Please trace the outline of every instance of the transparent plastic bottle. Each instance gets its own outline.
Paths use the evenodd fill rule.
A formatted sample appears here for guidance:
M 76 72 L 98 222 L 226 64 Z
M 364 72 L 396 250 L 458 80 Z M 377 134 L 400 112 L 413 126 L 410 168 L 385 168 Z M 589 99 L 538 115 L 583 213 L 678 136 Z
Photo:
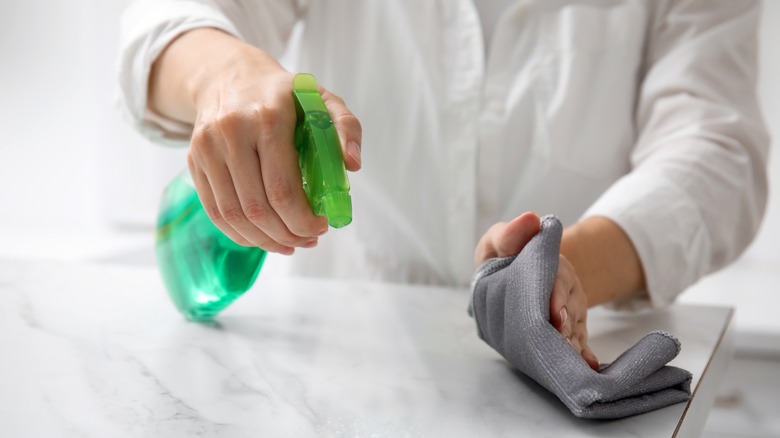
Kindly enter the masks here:
M 185 170 L 172 181 L 164 192 L 158 217 L 156 243 L 158 265 L 170 297 L 180 312 L 188 319 L 196 321 L 209 321 L 250 288 L 261 270 L 266 254 L 261 248 L 239 246 L 221 232 L 209 219 L 199 199 L 189 172 Z M 293 98 L 295 103 L 297 120 L 294 136 L 302 177 L 302 185 L 315 215 L 326 216 L 330 225 L 337 228 L 348 225 L 352 219 L 352 207 L 349 186 L 340 145 L 335 128 L 319 93 L 316 79 L 310 74 L 297 74 L 293 82 Z
M 164 193 L 157 225 L 156 244 L 158 263 L 166 287 L 172 300 L 180 312 L 188 319 L 198 321 L 210 320 L 251 287 L 260 271 L 267 252 L 262 249 L 238 245 L 221 232 L 209 219 L 199 199 L 189 172 L 185 170 L 167 186 Z

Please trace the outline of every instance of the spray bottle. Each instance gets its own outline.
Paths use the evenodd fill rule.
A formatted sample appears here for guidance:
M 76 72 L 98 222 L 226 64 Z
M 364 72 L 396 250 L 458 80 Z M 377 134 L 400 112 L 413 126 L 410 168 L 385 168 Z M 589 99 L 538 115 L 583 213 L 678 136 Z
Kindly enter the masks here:
M 161 202 L 156 232 L 156 249 L 159 268 L 169 295 L 177 308 L 187 319 L 195 321 L 209 321 L 249 289 L 259 274 L 267 253 L 261 248 L 240 246 L 222 233 L 209 219 L 199 199 L 189 172 L 185 170 L 166 187 Z M 319 92 L 316 80 L 311 74 L 297 74 L 293 80 L 293 91 L 297 120 L 294 136 L 295 145 L 299 158 L 303 187 L 314 214 L 327 217 L 330 226 L 338 228 L 348 225 L 352 218 L 352 207 L 348 181 L 337 133 Z

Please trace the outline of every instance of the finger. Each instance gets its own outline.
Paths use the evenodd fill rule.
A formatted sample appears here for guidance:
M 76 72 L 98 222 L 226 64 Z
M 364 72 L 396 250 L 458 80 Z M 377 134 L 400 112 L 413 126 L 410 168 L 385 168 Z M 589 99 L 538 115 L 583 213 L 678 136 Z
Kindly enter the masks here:
M 498 257 L 506 257 L 515 255 L 519 253 L 531 239 L 535 235 L 539 232 L 540 226 L 540 218 L 534 212 L 526 212 L 509 222 L 495 234 L 493 245 Z
M 258 122 L 260 135 L 257 141 L 257 149 L 260 165 L 260 171 L 267 201 L 290 232 L 297 236 L 306 237 L 314 237 L 324 234 L 328 228 L 327 220 L 323 217 L 315 216 L 304 193 L 301 174 L 298 164 L 298 158 L 293 142 L 295 115 L 292 105 L 289 109 L 263 115 Z M 288 113 L 288 118 L 279 113 Z
M 496 232 L 501 227 L 505 226 L 505 223 L 499 223 L 493 225 L 480 239 L 475 249 L 474 260 L 475 266 L 479 266 L 483 262 L 489 259 L 497 256 L 495 249 L 492 243 L 492 234 Z
M 206 175 L 209 184 L 213 189 L 214 196 L 218 209 L 217 216 L 211 219 L 217 224 L 226 223 L 252 244 L 268 251 L 290 255 L 294 252 L 294 248 L 279 244 L 249 221 L 244 214 L 243 210 L 235 190 L 232 179 L 226 166 L 211 166 Z
M 574 320 L 573 307 L 566 305 L 569 301 L 570 289 L 565 279 L 560 276 L 556 277 L 550 299 L 550 323 L 560 332 L 564 335 L 564 330 L 567 335 L 572 333 L 572 321 Z
M 582 356 L 585 361 L 594 371 L 599 371 L 600 367 L 599 361 L 589 346 L 586 345 L 582 351 Z
M 577 353 L 581 354 L 581 353 L 583 349 L 580 340 L 575 336 L 571 336 L 566 338 L 567 340 L 571 345 Z
M 229 171 L 244 215 L 258 230 L 248 230 L 252 235 L 250 240 L 256 241 L 266 236 L 284 246 L 291 247 L 302 246 L 310 243 L 317 238 L 301 237 L 293 234 L 282 221 L 276 212 L 270 205 L 265 195 L 265 190 L 262 183 L 261 168 L 258 157 L 254 148 L 247 147 L 243 148 L 233 148 L 228 157 L 228 163 Z
M 198 198 L 203 209 L 213 224 L 232 241 L 242 246 L 255 246 L 240 234 L 229 225 L 223 222 L 215 221 L 215 218 L 221 217 L 214 195 L 205 174 L 200 169 L 193 157 L 192 148 L 187 154 L 187 166 L 189 169 L 193 184 L 195 184 L 195 190 L 198 194 Z
M 579 280 L 570 262 L 561 254 L 559 254 L 558 270 L 556 274 L 556 279 L 550 299 L 550 319 L 552 324 L 560 331 L 566 326 L 568 334 L 573 332 L 574 326 L 579 319 L 583 307 L 579 306 L 579 302 L 572 299 L 572 294 L 578 290 L 574 287 L 579 285 Z
M 346 169 L 352 171 L 356 171 L 360 169 L 362 165 L 362 127 L 358 119 L 347 107 L 343 100 L 323 87 L 320 87 L 320 93 L 327 108 L 338 134 Z
M 600 367 L 600 363 L 588 345 L 588 336 L 586 320 L 586 314 L 576 325 L 575 332 L 572 336 L 577 338 L 582 348 L 582 357 L 594 371 L 598 371 Z
M 208 167 L 221 160 L 215 152 L 220 149 L 221 141 L 221 136 L 216 135 L 212 123 L 199 123 L 193 133 L 190 147 L 187 156 L 187 162 L 190 174 L 202 205 L 207 215 L 214 225 L 229 238 L 236 243 L 243 246 L 255 246 L 223 219 L 216 201 L 213 188 L 208 180 L 206 173 Z
M 598 371 L 601 367 L 598 359 L 588 344 L 588 326 L 587 322 L 588 318 L 587 308 L 587 298 L 583 301 L 578 298 L 580 296 L 586 296 L 578 281 L 573 289 L 569 302 L 574 303 L 578 301 L 582 301 L 574 306 L 583 306 L 577 308 L 586 309 L 578 317 L 574 332 L 572 336 L 577 338 L 582 346 L 582 357 L 594 371 Z
M 191 176 L 203 208 L 207 215 L 215 226 L 234 242 L 240 245 L 249 247 L 254 245 L 245 238 L 228 224 L 221 220 L 221 215 L 206 176 L 193 164 L 191 159 L 188 157 L 188 163 Z
M 479 241 L 475 250 L 475 266 L 479 265 L 486 260 L 496 257 L 505 257 L 518 254 L 530 240 L 533 236 L 537 234 L 540 228 L 540 221 L 538 215 L 532 212 L 526 212 L 511 221 L 507 223 L 498 223 L 492 226 Z
M 587 317 L 587 312 L 588 306 L 587 301 L 587 297 L 578 278 L 575 278 L 573 286 L 571 287 L 567 306 L 570 308 L 576 309 L 573 313 L 575 323 L 583 322 L 584 323 Z
M 570 314 L 572 318 L 573 330 L 578 331 L 580 323 L 584 329 L 586 324 L 588 304 L 587 303 L 587 297 L 578 276 L 574 272 L 573 268 L 567 260 L 562 256 L 561 266 L 562 264 L 565 270 L 570 276 L 571 285 L 569 289 L 569 295 L 566 308 L 571 309 Z M 586 334 L 584 339 L 587 339 Z

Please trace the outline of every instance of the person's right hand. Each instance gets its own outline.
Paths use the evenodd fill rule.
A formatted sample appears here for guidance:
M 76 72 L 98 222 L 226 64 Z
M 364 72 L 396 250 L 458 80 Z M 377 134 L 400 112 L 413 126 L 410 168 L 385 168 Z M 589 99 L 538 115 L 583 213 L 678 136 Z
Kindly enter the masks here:
M 204 209 L 215 225 L 236 243 L 289 255 L 298 247 L 310 248 L 317 244 L 318 237 L 328 230 L 327 219 L 314 215 L 304 192 L 294 141 L 296 115 L 292 93 L 293 74 L 285 70 L 265 52 L 214 29 L 199 29 L 185 35 L 171 45 L 168 50 L 190 38 L 220 45 L 221 49 L 210 53 L 209 67 L 196 74 L 190 83 L 191 99 L 195 112 L 194 128 L 188 158 L 188 166 Z M 360 123 L 340 98 L 321 87 L 320 91 L 339 135 L 346 168 L 354 172 L 361 167 L 360 148 L 362 132 Z M 203 42 L 175 49 L 204 50 Z

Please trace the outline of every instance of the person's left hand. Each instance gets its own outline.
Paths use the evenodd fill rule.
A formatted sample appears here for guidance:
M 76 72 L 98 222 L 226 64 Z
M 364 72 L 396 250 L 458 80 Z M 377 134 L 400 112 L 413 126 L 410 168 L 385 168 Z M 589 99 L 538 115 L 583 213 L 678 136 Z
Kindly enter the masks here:
M 584 359 L 592 369 L 599 371 L 599 361 L 588 345 L 587 326 L 586 328 L 588 301 L 585 292 L 572 264 L 561 254 L 550 303 L 550 322 Z M 482 262 L 495 257 L 507 257 L 517 255 L 540 229 L 540 217 L 534 213 L 527 212 L 508 222 L 501 222 L 494 225 L 482 236 L 475 250 L 475 265 L 479 266 Z

